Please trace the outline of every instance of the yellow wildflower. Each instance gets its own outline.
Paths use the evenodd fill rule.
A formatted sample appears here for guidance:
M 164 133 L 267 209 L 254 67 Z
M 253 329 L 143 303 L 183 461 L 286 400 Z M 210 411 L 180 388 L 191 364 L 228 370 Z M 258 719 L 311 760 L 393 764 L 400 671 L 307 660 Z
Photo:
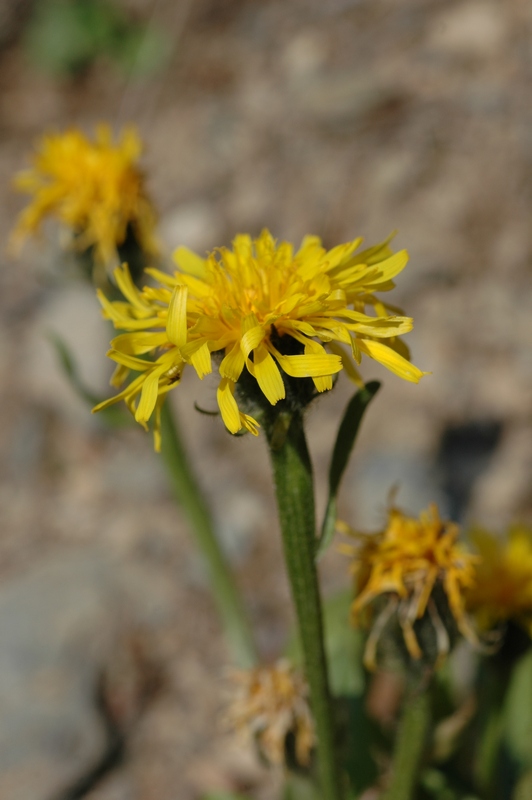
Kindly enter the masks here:
M 384 531 L 376 534 L 363 534 L 353 531 L 344 523 L 338 523 L 338 529 L 355 537 L 358 541 L 357 546 L 345 546 L 342 550 L 353 557 L 352 570 L 356 577 L 357 596 L 352 606 L 353 621 L 359 624 L 361 612 L 378 597 L 385 596 L 388 601 L 372 628 L 365 654 L 365 662 L 368 668 L 375 668 L 377 642 L 388 620 L 396 613 L 402 630 L 406 646 L 411 657 L 418 660 L 423 656 L 414 628 L 414 623 L 428 613 L 435 630 L 439 656 L 446 654 L 450 647 L 449 637 L 434 601 L 433 593 L 439 586 L 446 595 L 448 606 L 460 631 L 470 639 L 477 641 L 464 612 L 464 591 L 474 585 L 476 557 L 468 553 L 457 541 L 459 529 L 455 524 L 440 520 L 437 508 L 434 504 L 417 519 L 408 517 L 393 507 L 389 512 L 388 523 Z
M 303 678 L 287 661 L 283 659 L 270 666 L 260 666 L 253 669 L 232 672 L 234 691 L 231 703 L 226 715 L 226 724 L 241 735 L 255 739 L 263 755 L 273 764 L 282 764 L 285 760 L 286 738 L 291 733 L 294 737 L 296 759 L 302 765 L 309 765 L 311 752 L 315 744 L 314 724 L 307 701 L 308 688 Z
M 174 254 L 178 269 L 172 276 L 153 269 L 146 270 L 161 285 L 136 290 L 126 266 L 115 271 L 116 280 L 127 302 L 110 302 L 100 293 L 104 313 L 120 330 L 131 331 L 112 340 L 109 356 L 119 364 L 116 381 L 124 381 L 130 369 L 142 372 L 124 390 L 95 410 L 124 398 L 140 423 L 147 423 L 155 409 L 156 418 L 166 392 L 178 382 L 185 362 L 192 365 L 201 379 L 212 371 L 211 353 L 220 353 L 217 399 L 223 421 L 232 434 L 244 429 L 257 434 L 258 421 L 239 410 L 234 391 L 245 370 L 255 379 L 261 393 L 271 406 L 286 397 L 286 378 L 311 378 L 318 393 L 332 388 L 334 375 L 343 368 L 354 381 L 363 383 L 352 361 L 359 363 L 364 353 L 405 379 L 417 383 L 424 373 L 408 361 L 406 346 L 396 337 L 411 330 L 412 320 L 375 297 L 376 290 L 387 291 L 394 287 L 392 280 L 405 266 L 409 257 L 404 250 L 394 255 L 386 242 L 356 254 L 361 238 L 325 251 L 318 236 L 307 236 L 297 252 L 286 242 L 277 243 L 266 229 L 254 242 L 248 235 L 236 236 L 232 249 L 222 248 L 211 253 L 204 259 L 182 247 Z M 138 357 L 152 353 L 152 362 Z
M 469 591 L 466 598 L 468 610 L 474 614 L 481 629 L 488 630 L 502 622 L 512 621 L 522 626 L 532 637 L 532 530 L 520 525 L 516 525 L 510 528 L 506 537 L 498 537 L 484 530 L 478 529 L 471 532 L 469 537 L 478 550 L 481 560 L 476 570 L 476 583 Z
M 12 245 L 16 248 L 25 238 L 36 233 L 45 219 L 51 217 L 56 218 L 73 234 L 75 247 L 82 251 L 93 246 L 96 261 L 106 265 L 117 260 L 117 247 L 124 243 L 130 226 L 140 247 L 147 253 L 152 255 L 158 252 L 154 237 L 155 213 L 144 189 L 144 178 L 137 165 L 142 148 L 139 137 L 133 128 L 124 129 L 118 144 L 114 145 L 109 127 L 101 124 L 97 129 L 94 143 L 80 131 L 74 128 L 61 134 L 52 133 L 43 137 L 33 158 L 32 168 L 17 175 L 14 182 L 16 189 L 32 195 L 32 201 L 21 214 L 12 236 Z

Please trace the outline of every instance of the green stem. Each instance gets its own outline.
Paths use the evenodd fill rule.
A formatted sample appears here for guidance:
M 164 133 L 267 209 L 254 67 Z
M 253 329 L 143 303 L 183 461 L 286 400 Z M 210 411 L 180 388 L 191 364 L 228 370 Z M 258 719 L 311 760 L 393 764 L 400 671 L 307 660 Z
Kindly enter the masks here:
M 396 740 L 392 768 L 391 782 L 388 791 L 384 793 L 382 800 L 412 800 L 415 796 L 419 773 L 426 747 L 430 718 L 430 697 L 428 689 L 418 685 L 415 689 L 408 691 L 403 702 L 403 713 Z
M 314 499 L 311 464 L 306 442 L 301 415 L 295 414 L 288 423 L 285 437 L 279 442 L 275 426 L 267 432 L 274 474 L 277 500 L 287 568 L 295 606 L 307 680 L 309 685 L 311 705 L 316 726 L 318 764 L 323 800 L 339 800 L 343 797 L 341 770 L 337 761 L 332 704 L 329 688 L 325 652 L 321 602 L 315 561 L 316 541 Z
M 176 498 L 187 516 L 196 541 L 208 568 L 213 594 L 223 621 L 228 642 L 235 660 L 240 667 L 247 668 L 257 663 L 257 656 L 253 638 L 240 596 L 237 590 L 229 567 L 214 531 L 213 522 L 200 488 L 190 466 L 175 417 L 172 412 L 168 402 L 163 405 L 161 416 L 162 454 Z

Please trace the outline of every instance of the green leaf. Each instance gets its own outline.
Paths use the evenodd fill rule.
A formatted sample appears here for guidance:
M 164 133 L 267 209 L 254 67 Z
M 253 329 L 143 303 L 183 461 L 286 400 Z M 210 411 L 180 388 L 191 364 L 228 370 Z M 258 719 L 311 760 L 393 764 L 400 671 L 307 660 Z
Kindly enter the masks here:
M 513 758 L 523 768 L 532 768 L 532 650 L 529 650 L 525 655 L 521 657 L 514 669 L 505 703 L 504 714 L 504 740 Z
M 350 590 L 343 590 L 323 600 L 323 604 L 325 648 L 331 691 L 334 696 L 343 696 L 348 695 L 359 696 L 364 692 L 366 680 L 362 661 L 365 638 L 363 632 L 352 627 L 349 621 L 349 615 L 352 598 Z M 294 665 L 302 668 L 302 656 L 297 631 L 293 631 L 290 637 L 285 651 L 286 655 Z
M 128 31 L 127 35 L 123 36 L 115 48 L 112 54 L 120 67 L 126 75 L 138 78 L 148 78 L 160 71 L 169 61 L 172 54 L 172 44 L 170 39 L 163 30 L 138 26 Z
M 38 66 L 56 74 L 74 73 L 89 65 L 101 52 L 105 50 L 117 24 L 117 9 L 114 5 L 93 0 L 78 3 L 71 0 L 47 0 L 36 5 L 34 14 L 26 31 L 25 44 L 29 56 Z
M 352 695 L 359 696 L 363 694 L 365 687 L 365 673 L 362 665 L 365 637 L 362 631 L 355 629 L 350 623 L 350 607 L 352 600 L 352 593 L 347 589 L 326 599 L 324 603 L 325 647 L 328 662 L 329 678 L 332 693 L 336 696 Z
M 341 481 L 353 448 L 363 416 L 369 404 L 380 388 L 380 383 L 372 380 L 356 393 L 348 404 L 339 427 L 329 470 L 329 495 L 321 533 L 317 546 L 317 556 L 321 557 L 331 542 L 334 533 L 337 511 L 337 496 Z
M 517 785 L 513 796 L 513 800 L 529 800 L 532 796 L 532 771 L 528 771 L 528 772 L 524 774 Z
M 64 341 L 56 332 L 48 331 L 47 337 L 52 345 L 64 373 L 73 389 L 79 397 L 92 407 L 99 403 L 101 399 L 87 389 L 81 379 L 73 355 Z M 130 422 L 130 417 L 120 408 L 112 406 L 105 409 L 100 412 L 108 423 L 112 426 L 122 426 Z
M 282 800 L 321 800 L 317 789 L 311 782 L 308 777 L 300 776 L 294 773 L 287 775 L 286 781 L 283 792 Z
M 428 797 L 435 800 L 481 800 L 477 795 L 460 786 L 454 781 L 450 779 L 443 771 L 435 768 L 428 767 L 422 773 L 420 779 L 420 786 L 423 791 L 423 797 Z

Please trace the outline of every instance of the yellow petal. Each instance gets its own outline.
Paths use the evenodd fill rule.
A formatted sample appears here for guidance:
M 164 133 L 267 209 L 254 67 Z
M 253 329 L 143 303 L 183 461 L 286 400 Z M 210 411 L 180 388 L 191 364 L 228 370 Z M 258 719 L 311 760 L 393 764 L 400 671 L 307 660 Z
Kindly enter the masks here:
M 358 345 L 362 351 L 405 380 L 416 383 L 425 375 L 430 374 L 419 369 L 389 347 L 379 342 L 359 339 L 357 341 Z
M 221 377 L 229 379 L 236 383 L 242 372 L 245 362 L 245 358 L 242 352 L 240 342 L 236 342 L 231 349 L 226 355 L 220 364 L 219 371 Z
M 197 350 L 190 355 L 190 362 L 195 369 L 200 379 L 203 379 L 204 376 L 212 372 L 212 367 L 210 350 L 207 342 L 204 342 Z
M 285 398 L 285 387 L 279 370 L 274 360 L 264 345 L 260 345 L 254 352 L 254 360 L 250 370 L 256 379 L 262 391 L 270 403 L 274 405 L 281 399 Z
M 147 422 L 149 419 L 155 407 L 158 396 L 158 390 L 159 380 L 165 368 L 159 368 L 153 370 L 145 379 L 143 384 L 139 403 L 135 415 L 136 422 Z
M 244 428 L 250 433 L 255 436 L 259 436 L 259 430 L 260 426 L 258 422 L 252 417 L 246 414 L 240 413 L 240 420 Z
M 117 363 L 137 372 L 143 372 L 149 369 L 153 366 L 153 362 L 143 360 L 112 349 L 107 352 L 106 355 Z
M 322 392 L 331 390 L 333 385 L 331 375 L 315 377 L 314 376 L 313 381 L 317 391 Z M 326 355 L 326 352 L 322 345 L 312 340 L 305 342 L 305 354 L 309 355 L 310 354 Z
M 342 369 L 342 363 L 340 357 L 336 355 L 307 355 L 285 356 L 275 350 L 274 353 L 276 359 L 283 370 L 289 375 L 296 378 L 307 377 L 317 377 L 334 374 L 338 372 Z
M 173 258 L 179 269 L 188 274 L 201 279 L 206 276 L 206 260 L 184 246 L 180 246 L 173 252 Z
M 230 432 L 234 434 L 238 432 L 242 426 L 239 409 L 233 395 L 234 391 L 234 383 L 230 380 L 223 378 L 220 383 L 217 392 L 217 400 L 223 421 Z
M 263 340 L 265 336 L 265 332 L 262 326 L 255 326 L 242 335 L 241 346 L 242 352 L 246 358 L 253 349 L 254 351 Z
M 166 332 L 137 332 L 133 332 L 120 335 L 111 340 L 111 345 L 113 349 L 125 354 L 134 355 L 142 355 L 168 342 Z
M 376 286 L 390 280 L 402 271 L 408 262 L 409 258 L 408 254 L 406 250 L 402 250 L 378 264 L 378 276 L 364 283 L 368 286 Z
M 358 386 L 360 387 L 364 386 L 364 382 L 360 374 L 354 365 L 352 360 L 341 345 L 331 342 L 328 346 L 330 350 L 336 354 L 341 358 L 343 367 L 349 379 Z
M 169 341 L 178 347 L 185 346 L 187 339 L 187 298 L 188 290 L 186 286 L 182 285 L 177 285 L 174 290 L 168 311 L 166 330 Z
M 114 271 L 114 277 L 120 290 L 126 299 L 139 311 L 144 315 L 153 313 L 151 307 L 143 301 L 140 293 L 133 281 L 127 264 L 123 264 L 121 268 L 117 267 Z

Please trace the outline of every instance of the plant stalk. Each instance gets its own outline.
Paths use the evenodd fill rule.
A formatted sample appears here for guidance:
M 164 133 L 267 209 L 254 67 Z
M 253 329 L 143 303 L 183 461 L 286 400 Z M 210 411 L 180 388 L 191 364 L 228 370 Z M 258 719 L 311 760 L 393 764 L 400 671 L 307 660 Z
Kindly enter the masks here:
M 289 421 L 285 436 L 278 442 L 274 425 L 267 433 L 273 469 L 285 558 L 295 607 L 307 681 L 309 685 L 311 705 L 316 727 L 318 766 L 323 800 L 342 800 L 343 794 L 342 772 L 337 759 L 332 702 L 330 694 L 324 645 L 323 619 L 317 571 L 315 562 L 316 542 L 314 498 L 311 463 L 305 437 L 301 414 L 295 413 Z
M 198 483 L 194 475 L 182 441 L 178 425 L 168 402 L 164 402 L 161 412 L 161 427 L 162 441 L 161 450 L 174 493 L 180 505 L 188 518 L 192 532 L 209 571 L 210 585 L 224 625 L 226 637 L 234 659 L 239 667 L 246 668 L 254 666 L 258 660 L 253 637 L 244 608 L 229 566 L 214 531 L 213 521 Z
M 415 798 L 420 769 L 425 751 L 430 720 L 430 694 L 427 687 L 418 685 L 407 692 L 403 702 L 403 712 L 396 739 L 393 760 L 391 782 L 389 788 L 384 794 L 382 800 L 411 800 Z

